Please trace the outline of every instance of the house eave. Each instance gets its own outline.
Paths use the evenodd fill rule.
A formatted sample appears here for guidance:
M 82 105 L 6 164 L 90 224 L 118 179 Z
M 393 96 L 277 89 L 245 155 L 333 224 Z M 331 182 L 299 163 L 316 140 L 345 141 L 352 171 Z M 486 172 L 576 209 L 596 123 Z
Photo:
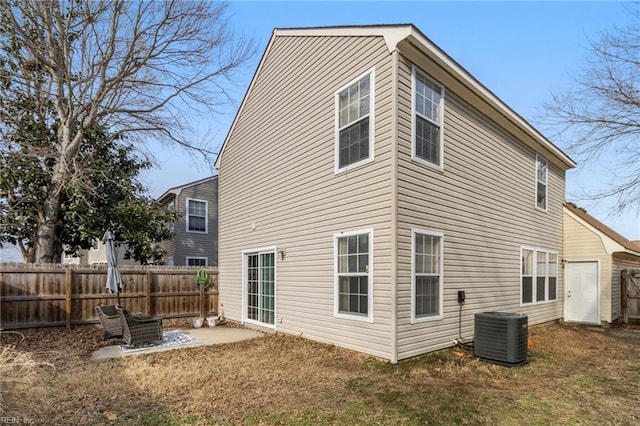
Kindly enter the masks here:
M 576 162 L 562 151 L 491 91 L 481 83 L 445 52 L 418 30 L 413 25 L 411 33 L 398 47 L 401 51 L 406 44 L 413 45 L 442 68 L 446 72 L 453 76 L 459 83 L 493 109 L 492 115 L 505 118 L 509 122 L 552 155 L 559 161 L 565 170 L 576 166 Z
M 182 191 L 187 188 L 214 180 L 219 176 L 215 175 L 209 177 L 190 182 L 188 183 L 171 188 L 165 191 L 161 196 L 157 198 L 157 201 L 161 203 L 165 200 L 171 195 L 178 197 Z
M 582 218 L 565 206 L 564 210 L 569 216 L 594 234 L 599 237 L 607 254 L 612 255 L 618 253 L 624 253 L 634 255 L 640 257 L 640 252 L 628 248 L 616 241 L 611 237 L 594 226 Z
M 612 254 L 626 254 L 634 256 L 640 258 L 640 252 L 625 248 L 625 249 L 621 251 L 617 251 Z
M 305 28 L 292 28 L 274 29 L 270 39 L 225 139 L 215 163 L 215 168 L 219 169 L 222 155 L 246 101 L 253 87 L 255 79 L 259 73 L 275 39 L 279 37 L 293 36 L 298 37 L 349 37 L 383 37 L 389 52 L 402 49 L 411 45 L 428 57 L 444 70 L 451 75 L 463 86 L 486 104 L 490 106 L 492 115 L 501 121 L 505 120 L 527 136 L 530 141 L 523 141 L 538 151 L 540 146 L 553 158 L 547 158 L 565 170 L 576 166 L 575 162 L 488 89 L 476 79 L 459 64 L 429 39 L 412 24 L 389 25 L 345 26 Z

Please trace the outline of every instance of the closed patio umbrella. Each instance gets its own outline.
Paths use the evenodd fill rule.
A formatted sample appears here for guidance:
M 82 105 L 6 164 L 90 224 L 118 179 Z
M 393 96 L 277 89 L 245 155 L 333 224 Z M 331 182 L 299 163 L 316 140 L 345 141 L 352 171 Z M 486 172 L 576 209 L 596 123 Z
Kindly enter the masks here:
M 120 299 L 119 294 L 123 287 L 122 277 L 118 269 L 116 250 L 111 231 L 107 229 L 102 240 L 105 245 L 106 250 L 107 268 L 107 278 L 106 287 L 111 293 L 116 292 L 117 294 L 117 302 L 120 306 Z

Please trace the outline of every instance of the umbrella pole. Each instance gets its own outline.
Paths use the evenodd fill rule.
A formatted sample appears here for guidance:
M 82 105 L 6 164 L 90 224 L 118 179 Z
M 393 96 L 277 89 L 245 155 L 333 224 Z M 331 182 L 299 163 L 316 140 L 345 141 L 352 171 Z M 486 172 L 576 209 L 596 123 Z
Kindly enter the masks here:
M 117 293 L 117 303 L 119 306 L 123 306 L 121 304 L 119 290 Z

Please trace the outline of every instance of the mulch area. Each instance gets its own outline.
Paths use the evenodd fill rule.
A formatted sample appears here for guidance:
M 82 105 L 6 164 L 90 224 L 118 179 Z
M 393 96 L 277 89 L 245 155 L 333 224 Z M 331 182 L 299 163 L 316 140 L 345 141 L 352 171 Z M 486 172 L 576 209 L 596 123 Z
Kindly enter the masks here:
M 0 346 L 10 346 L 22 352 L 29 352 L 39 355 L 45 355 L 47 359 L 62 357 L 67 358 L 70 356 L 88 356 L 100 347 L 110 343 L 109 341 L 104 341 L 102 337 L 102 328 L 95 326 L 77 326 L 69 329 L 57 327 L 53 328 L 30 329 L 15 331 L 2 331 L 0 334 Z
M 59 358 L 67 359 L 71 357 L 88 357 L 100 347 L 114 345 L 115 339 L 104 340 L 102 327 L 98 325 L 83 325 L 81 326 L 74 326 L 69 329 L 62 327 L 52 327 L 0 332 L 0 346 L 10 346 L 22 352 L 30 352 L 45 362 L 54 362 Z M 191 320 L 164 320 L 163 329 L 187 328 L 191 327 Z

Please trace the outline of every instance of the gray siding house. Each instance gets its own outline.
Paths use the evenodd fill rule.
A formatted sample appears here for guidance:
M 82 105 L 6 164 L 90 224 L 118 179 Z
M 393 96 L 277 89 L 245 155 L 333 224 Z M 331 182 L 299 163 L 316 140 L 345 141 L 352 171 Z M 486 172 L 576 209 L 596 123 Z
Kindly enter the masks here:
M 563 274 L 558 271 L 563 248 L 563 207 L 566 171 L 575 163 L 412 25 L 381 26 L 275 29 L 217 159 L 219 174 L 219 259 L 220 311 L 226 318 L 252 326 L 301 336 L 382 357 L 392 362 L 451 346 L 456 338 L 473 339 L 474 314 L 485 310 L 527 313 L 530 325 L 563 318 Z M 457 304 L 458 290 L 467 293 L 464 305 Z
M 167 225 L 173 230 L 175 236 L 172 240 L 164 241 L 160 245 L 166 251 L 165 264 L 179 266 L 218 266 L 218 176 L 213 176 L 169 189 L 158 200 L 161 205 L 176 211 L 177 215 L 176 221 Z

